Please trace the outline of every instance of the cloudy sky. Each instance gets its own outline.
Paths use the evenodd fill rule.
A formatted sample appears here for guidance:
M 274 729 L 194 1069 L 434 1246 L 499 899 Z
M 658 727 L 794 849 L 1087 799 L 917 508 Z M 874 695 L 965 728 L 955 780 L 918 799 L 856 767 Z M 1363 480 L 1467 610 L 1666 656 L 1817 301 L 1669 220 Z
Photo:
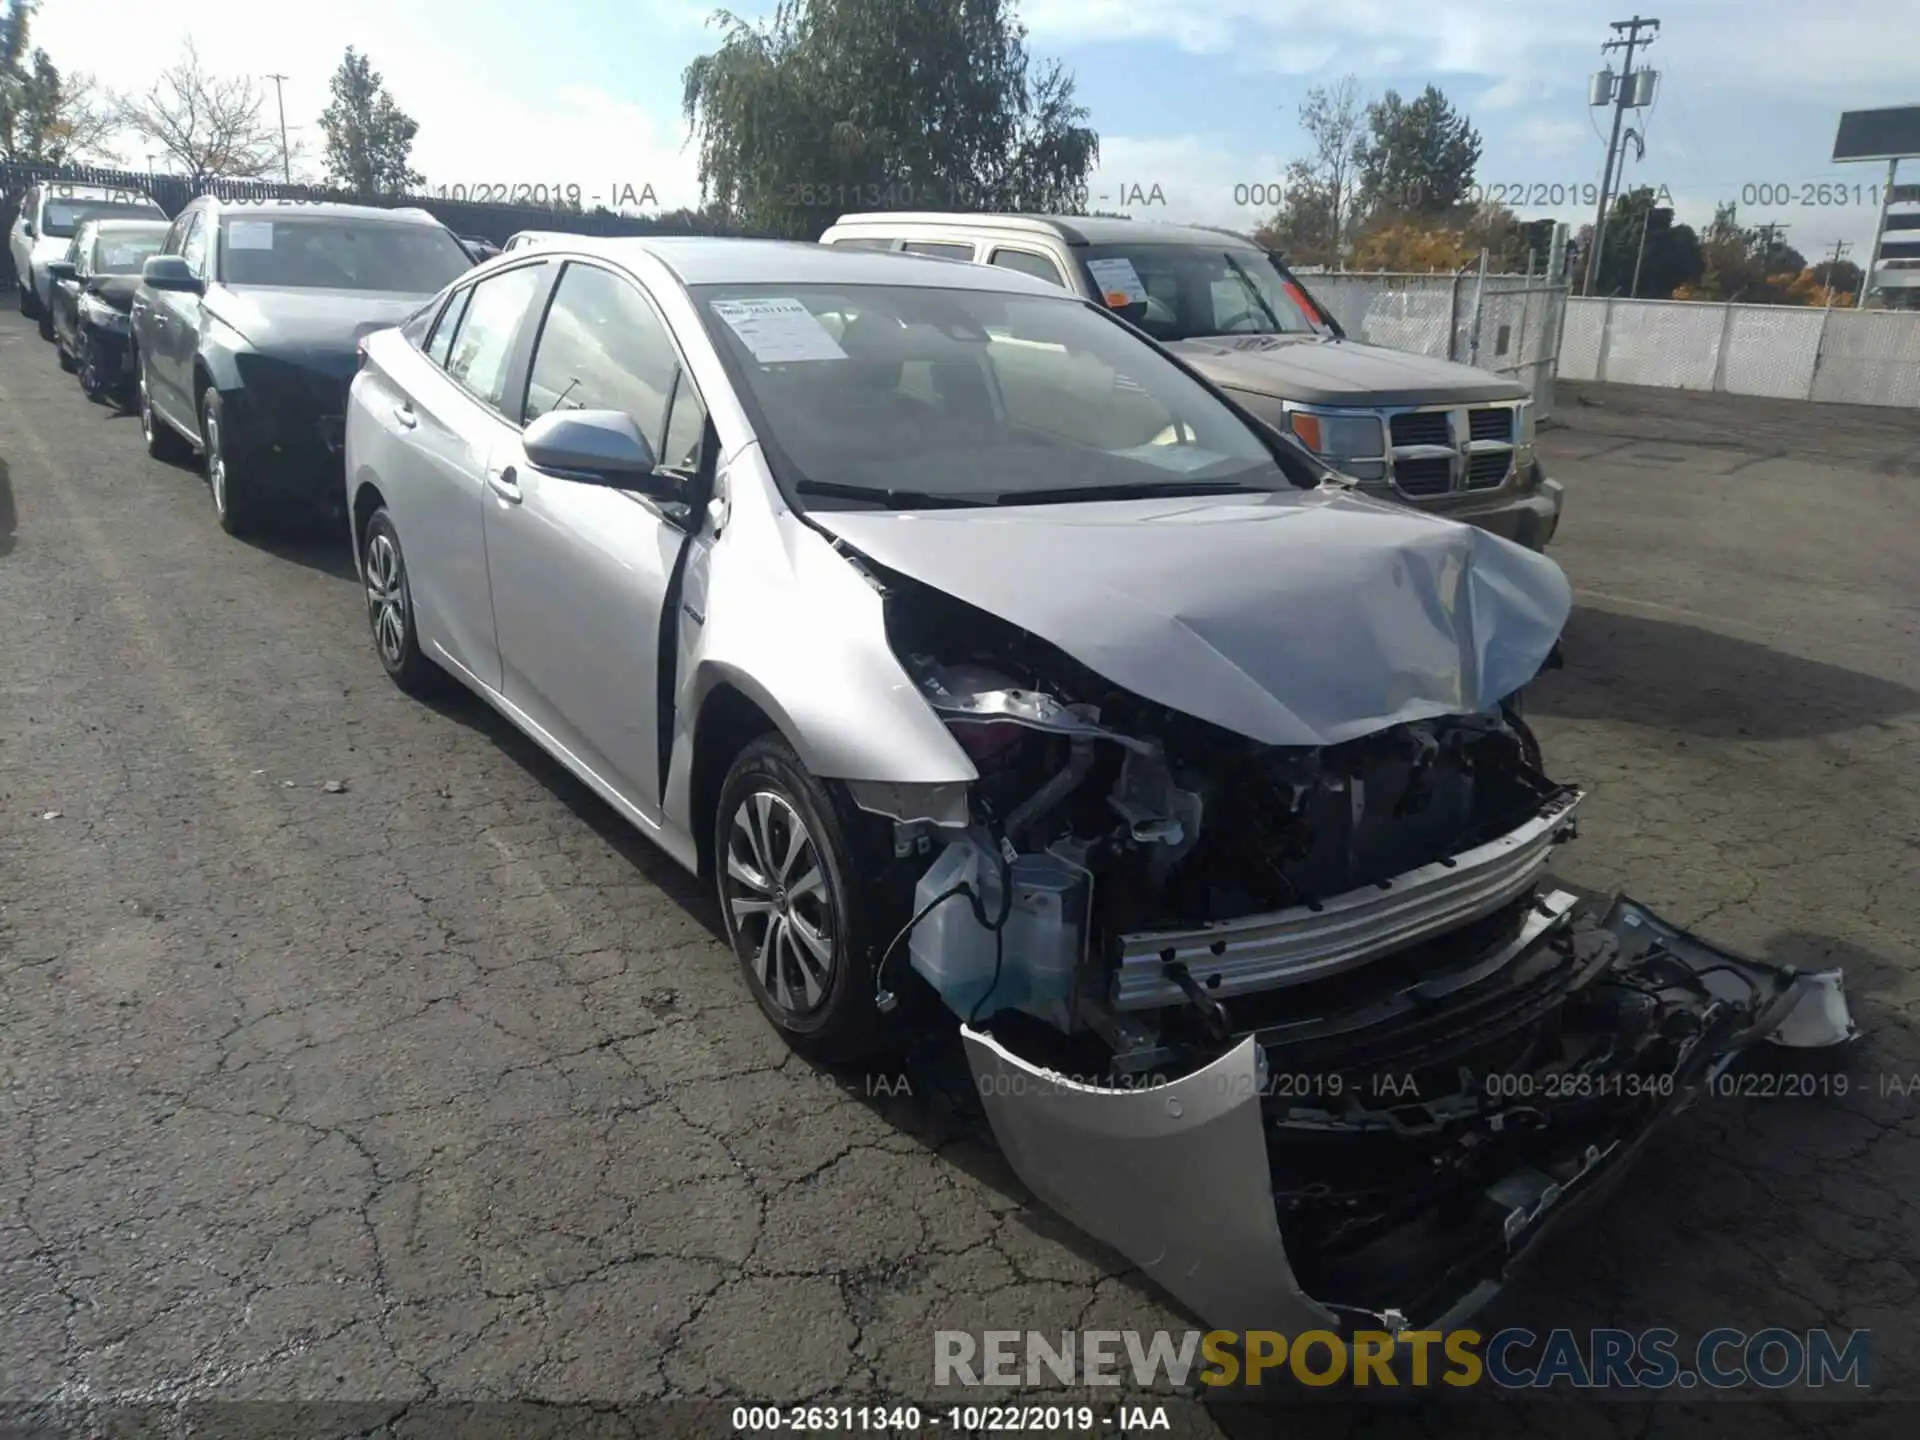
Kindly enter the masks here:
M 1305 90 L 1352 72 L 1370 94 L 1437 83 L 1470 115 L 1485 137 L 1480 183 L 1525 195 L 1522 214 L 1587 221 L 1603 161 L 1605 115 L 1585 103 L 1609 23 L 1633 11 L 1575 0 L 1024 0 L 1032 51 L 1068 64 L 1103 142 L 1093 193 L 1142 217 L 1251 225 L 1264 213 L 1240 203 L 1277 181 L 1301 142 L 1295 109 Z M 125 0 L 43 0 L 34 36 L 62 68 L 86 70 L 117 89 L 142 91 L 190 33 L 209 69 L 231 74 L 283 73 L 288 125 L 315 147 L 328 78 L 349 43 L 368 53 L 401 105 L 421 123 L 413 161 L 433 185 L 576 182 L 588 198 L 649 187 L 666 208 L 698 199 L 697 170 L 679 113 L 681 69 L 715 42 L 706 0 L 326 0 L 322 5 L 261 7 L 256 0 L 204 0 L 143 10 L 139 25 L 126 24 Z M 1884 166 L 1828 163 L 1840 110 L 1920 102 L 1920 0 L 1671 0 L 1649 7 L 1663 22 L 1647 61 L 1662 73 L 1657 105 L 1643 113 L 1646 159 L 1629 165 L 1627 181 L 1667 187 L 1685 220 L 1703 222 L 1719 199 L 1743 200 L 1742 219 L 1784 223 L 1788 241 L 1809 254 L 1870 237 Z M 1125 207 L 1121 196 L 1156 190 L 1165 204 Z M 772 7 L 750 0 L 729 7 L 751 17 Z

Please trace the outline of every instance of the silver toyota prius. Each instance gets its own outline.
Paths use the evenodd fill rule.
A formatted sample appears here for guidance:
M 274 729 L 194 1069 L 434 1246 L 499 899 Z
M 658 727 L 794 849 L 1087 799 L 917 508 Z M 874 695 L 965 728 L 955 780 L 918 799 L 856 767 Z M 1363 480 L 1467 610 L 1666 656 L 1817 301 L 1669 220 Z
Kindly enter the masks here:
M 1729 954 L 1625 899 L 1576 895 L 1548 873 L 1584 797 L 1548 775 L 1521 693 L 1555 656 L 1571 593 L 1555 562 L 1480 530 L 1363 497 L 1112 313 L 1015 270 L 757 240 L 559 238 L 474 268 L 403 325 L 365 338 L 346 419 L 347 498 L 376 654 L 410 694 L 455 680 L 495 707 L 716 892 L 725 929 L 760 1008 L 799 1051 L 829 1062 L 958 1037 L 995 1135 L 1034 1194 L 1138 1263 L 1211 1325 L 1232 1330 L 1454 1325 L 1749 1046 L 1840 1046 L 1855 1035 L 1838 971 L 1791 972 Z

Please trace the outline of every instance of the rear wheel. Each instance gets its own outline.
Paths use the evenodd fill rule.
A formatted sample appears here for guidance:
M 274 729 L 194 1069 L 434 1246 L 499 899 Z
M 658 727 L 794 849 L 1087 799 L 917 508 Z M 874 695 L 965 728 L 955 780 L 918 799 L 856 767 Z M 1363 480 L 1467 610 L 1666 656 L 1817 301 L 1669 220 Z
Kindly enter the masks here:
M 389 512 L 384 507 L 376 510 L 365 525 L 361 558 L 368 617 L 377 654 L 390 678 L 402 691 L 419 699 L 449 690 L 450 675 L 425 655 L 419 646 L 411 599 L 410 582 L 398 534 Z
M 715 866 L 723 924 L 756 1002 L 793 1049 L 817 1060 L 836 1064 L 869 1056 L 884 1046 L 882 1018 L 875 1002 L 872 970 L 874 910 L 860 894 L 850 843 L 856 820 L 779 736 L 765 736 L 750 743 L 735 760 L 722 787 L 715 819 Z
M 148 373 L 144 359 L 138 364 L 137 401 L 143 435 L 148 454 L 154 458 L 171 462 L 183 461 L 190 452 L 189 444 L 157 414 L 152 403 Z
M 48 341 L 54 341 L 56 337 L 50 310 L 46 307 L 36 305 L 38 316 L 38 331 L 41 338 Z
M 24 282 L 17 282 L 18 302 L 19 312 L 24 316 L 31 318 L 37 314 L 38 308 L 36 299 L 30 286 Z

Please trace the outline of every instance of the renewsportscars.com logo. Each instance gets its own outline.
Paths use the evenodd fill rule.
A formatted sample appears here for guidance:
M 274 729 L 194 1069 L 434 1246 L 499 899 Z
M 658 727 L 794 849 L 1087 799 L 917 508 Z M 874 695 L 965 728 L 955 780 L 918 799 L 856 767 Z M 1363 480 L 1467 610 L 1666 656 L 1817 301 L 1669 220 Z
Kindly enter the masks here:
M 1330 1331 L 1282 1332 L 996 1331 L 938 1331 L 934 1338 L 934 1385 L 1036 1388 L 1053 1384 L 1183 1389 L 1193 1380 L 1214 1387 L 1296 1384 L 1312 1387 L 1409 1388 L 1610 1389 L 1871 1388 L 1871 1332 L 1772 1328 L 1749 1332 L 1731 1328 L 1710 1329 L 1689 1347 L 1673 1329 L 1555 1329 L 1541 1335 L 1527 1329 L 1357 1332 L 1348 1341 Z

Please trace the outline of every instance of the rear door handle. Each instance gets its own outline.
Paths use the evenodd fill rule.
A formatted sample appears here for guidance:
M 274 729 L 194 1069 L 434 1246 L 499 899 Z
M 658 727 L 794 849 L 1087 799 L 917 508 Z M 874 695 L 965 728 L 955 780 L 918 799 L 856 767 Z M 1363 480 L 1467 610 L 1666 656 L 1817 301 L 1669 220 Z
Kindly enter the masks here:
M 416 427 L 418 423 L 417 417 L 410 403 L 401 403 L 393 407 L 394 418 L 405 428 L 411 429 Z
M 518 505 L 523 499 L 522 493 L 516 482 L 516 470 L 510 465 L 497 472 L 488 472 L 487 481 L 490 489 L 503 500 Z

